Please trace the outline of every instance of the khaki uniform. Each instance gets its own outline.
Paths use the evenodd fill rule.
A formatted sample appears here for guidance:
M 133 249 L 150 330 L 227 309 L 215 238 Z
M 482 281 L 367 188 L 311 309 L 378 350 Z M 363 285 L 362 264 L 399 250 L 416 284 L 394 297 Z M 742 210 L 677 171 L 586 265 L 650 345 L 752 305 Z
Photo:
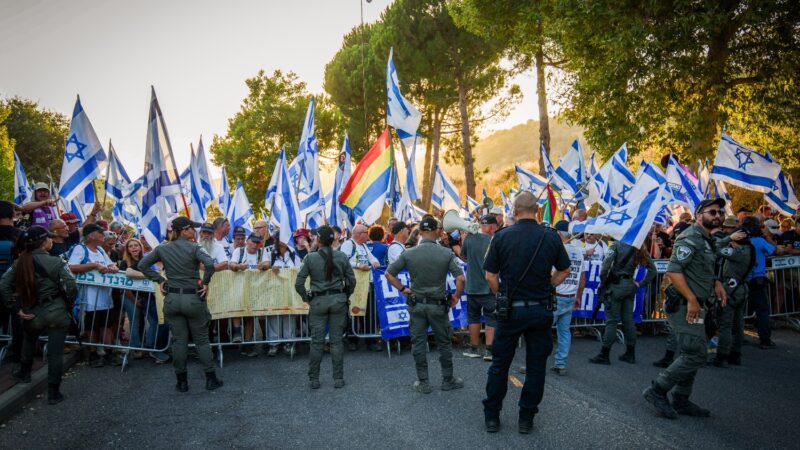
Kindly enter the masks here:
M 74 299 L 77 294 L 76 281 L 62 258 L 51 256 L 43 250 L 36 250 L 32 253 L 37 269 L 35 274 L 37 293 L 37 301 L 31 308 L 24 308 L 14 299 L 17 262 L 5 273 L 0 281 L 0 294 L 8 307 L 15 315 L 21 310 L 26 313 L 36 315 L 31 321 L 23 321 L 23 342 L 21 360 L 22 366 L 29 370 L 32 364 L 37 340 L 41 334 L 46 333 L 48 337 L 48 385 L 60 385 L 63 368 L 63 346 L 71 321 L 69 314 L 67 299 Z
M 159 284 L 165 281 L 164 277 L 150 267 L 157 262 L 162 262 L 166 275 L 167 294 L 164 300 L 164 315 L 170 327 L 173 338 L 173 358 L 175 374 L 186 374 L 186 365 L 188 342 L 190 330 L 203 370 L 208 374 L 216 371 L 210 347 L 208 333 L 211 316 L 205 300 L 196 293 L 200 286 L 199 263 L 204 264 L 203 284 L 208 285 L 214 272 L 214 262 L 210 255 L 199 245 L 181 237 L 176 240 L 159 245 L 139 262 L 138 269 L 149 279 Z
M 295 289 L 306 302 L 309 297 L 305 285 L 306 279 L 310 277 L 312 294 L 308 318 L 311 335 L 311 344 L 308 374 L 310 381 L 318 381 L 326 331 L 329 328 L 334 380 L 343 380 L 343 336 L 347 321 L 348 298 L 355 288 L 356 279 L 347 257 L 344 253 L 326 247 L 308 254 L 304 260 L 296 279 Z M 325 252 L 332 252 L 334 267 L 331 279 L 327 280 L 325 274 Z
M 410 289 L 416 300 L 416 305 L 409 304 L 408 308 L 410 315 L 410 332 L 412 343 L 412 350 L 419 382 L 428 382 L 427 345 L 427 332 L 429 325 L 432 330 L 440 355 L 442 375 L 445 382 L 453 379 L 452 346 L 452 330 L 448 315 L 449 305 L 446 288 L 446 278 L 449 271 L 454 277 L 464 275 L 452 251 L 430 240 L 422 240 L 419 245 L 404 252 L 387 268 L 387 272 L 395 276 L 406 267 L 409 271 L 411 282 Z

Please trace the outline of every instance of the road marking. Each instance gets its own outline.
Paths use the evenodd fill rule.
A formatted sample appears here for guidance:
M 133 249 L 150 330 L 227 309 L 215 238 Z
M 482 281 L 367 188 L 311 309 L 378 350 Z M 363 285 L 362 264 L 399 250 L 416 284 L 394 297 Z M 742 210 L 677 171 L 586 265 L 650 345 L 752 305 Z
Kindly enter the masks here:
M 522 388 L 523 386 L 523 382 L 520 381 L 517 377 L 513 375 L 509 375 L 509 379 L 514 386 L 518 388 Z

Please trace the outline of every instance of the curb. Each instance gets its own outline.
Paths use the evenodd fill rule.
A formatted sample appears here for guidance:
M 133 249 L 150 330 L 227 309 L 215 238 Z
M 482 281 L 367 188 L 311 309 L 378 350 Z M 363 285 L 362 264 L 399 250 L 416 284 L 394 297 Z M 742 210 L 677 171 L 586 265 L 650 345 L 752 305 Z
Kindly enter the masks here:
M 17 384 L 8 390 L 0 396 L 0 422 L 5 422 L 14 415 L 19 412 L 20 408 L 45 391 L 47 387 L 47 364 L 35 372 L 31 374 L 31 383 L 23 384 Z M 81 359 L 81 351 L 76 351 L 64 356 L 63 366 L 65 372 L 77 362 Z

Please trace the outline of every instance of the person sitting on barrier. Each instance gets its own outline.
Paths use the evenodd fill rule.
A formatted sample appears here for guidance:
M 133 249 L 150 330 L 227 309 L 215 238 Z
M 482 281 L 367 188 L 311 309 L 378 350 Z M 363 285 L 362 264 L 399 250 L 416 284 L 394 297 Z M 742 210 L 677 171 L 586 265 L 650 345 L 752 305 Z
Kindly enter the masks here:
M 295 290 L 309 306 L 308 320 L 311 332 L 311 345 L 308 374 L 310 389 L 317 389 L 321 386 L 319 380 L 320 366 L 327 327 L 330 337 L 334 388 L 341 388 L 345 385 L 343 373 L 343 335 L 347 319 L 347 299 L 354 291 L 356 284 L 355 276 L 345 254 L 331 248 L 334 238 L 333 230 L 327 226 L 323 226 L 318 229 L 320 249 L 316 252 L 309 254 L 303 262 L 295 282 Z M 311 292 L 305 289 L 306 278 L 310 278 Z
M 48 255 L 51 245 L 50 233 L 42 227 L 33 226 L 20 236 L 16 245 L 20 257 L 0 280 L 0 295 L 12 312 L 22 319 L 24 340 L 22 345 L 21 366 L 12 376 L 21 383 L 29 383 L 35 348 L 40 334 L 46 333 L 48 337 L 48 404 L 56 404 L 63 400 L 60 387 L 62 377 L 63 349 L 64 343 L 71 321 L 68 310 L 70 299 L 74 299 L 77 292 L 74 278 L 61 258 Z
M 262 330 L 265 330 L 265 335 L 268 341 L 289 340 L 294 337 L 296 315 L 285 314 L 268 316 L 263 320 L 259 319 Z M 275 235 L 274 239 L 276 243 L 266 260 L 263 264 L 277 274 L 283 269 L 294 268 L 299 268 L 302 262 L 298 256 L 289 248 L 287 244 L 279 239 L 279 235 Z M 276 356 L 279 348 L 279 344 L 269 344 L 267 351 L 267 356 L 272 357 Z M 283 349 L 286 353 L 291 355 L 293 351 L 293 347 L 291 343 L 287 342 L 283 345 Z
M 248 270 L 267 270 L 269 267 L 267 257 L 263 249 L 259 248 L 263 240 L 260 235 L 253 233 L 247 238 L 245 247 L 240 247 L 233 250 L 229 264 L 230 271 L 238 272 Z M 236 318 L 232 319 L 233 328 L 232 337 L 232 342 L 237 343 L 253 341 L 254 322 L 252 317 L 246 317 L 244 320 L 244 340 L 242 339 L 241 318 Z M 250 345 L 243 345 L 241 351 L 242 356 L 254 357 L 259 355 L 254 346 Z
M 110 287 L 83 286 L 80 290 L 79 307 L 83 313 L 83 326 L 88 335 L 90 343 L 99 343 L 105 346 L 114 344 L 111 311 L 113 306 Z M 74 273 L 82 273 L 97 271 L 101 273 L 116 273 L 119 269 L 111 260 L 102 247 L 104 240 L 103 230 L 98 224 L 90 224 L 83 227 L 83 244 L 74 247 L 68 259 L 69 269 Z M 107 363 L 113 365 L 121 365 L 121 360 L 110 350 L 106 351 L 103 360 L 99 357 L 96 346 L 89 346 L 89 364 L 93 367 L 102 367 Z
M 131 338 L 130 347 L 137 348 L 156 349 L 158 335 L 165 331 L 159 323 L 157 305 L 153 294 L 139 291 L 125 290 L 123 298 L 123 306 L 128 318 Z M 138 264 L 144 255 L 142 243 L 136 238 L 130 238 L 124 243 L 122 259 L 119 264 L 119 268 L 128 278 L 137 279 L 144 279 L 144 274 L 137 270 Z M 169 361 L 169 357 L 166 353 L 154 350 L 148 353 L 159 365 Z M 142 351 L 136 351 L 133 358 L 140 359 L 146 354 Z M 141 331 L 146 331 L 144 344 L 141 339 Z M 143 316 L 147 323 L 144 330 Z

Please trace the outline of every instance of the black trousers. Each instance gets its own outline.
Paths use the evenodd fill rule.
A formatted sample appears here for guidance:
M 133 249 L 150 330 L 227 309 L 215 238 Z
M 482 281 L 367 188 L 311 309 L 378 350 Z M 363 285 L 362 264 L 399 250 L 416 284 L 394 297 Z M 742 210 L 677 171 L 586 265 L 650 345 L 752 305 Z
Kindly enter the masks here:
M 492 349 L 493 359 L 488 371 L 486 390 L 487 397 L 483 401 L 485 417 L 490 418 L 499 418 L 499 414 L 508 389 L 508 375 L 520 336 L 524 336 L 526 348 L 526 376 L 519 400 L 520 416 L 531 417 L 538 412 L 538 406 L 543 396 L 547 358 L 552 352 L 553 346 L 551 330 L 554 314 L 541 304 L 532 304 L 529 306 L 513 307 L 509 319 L 497 321 Z

